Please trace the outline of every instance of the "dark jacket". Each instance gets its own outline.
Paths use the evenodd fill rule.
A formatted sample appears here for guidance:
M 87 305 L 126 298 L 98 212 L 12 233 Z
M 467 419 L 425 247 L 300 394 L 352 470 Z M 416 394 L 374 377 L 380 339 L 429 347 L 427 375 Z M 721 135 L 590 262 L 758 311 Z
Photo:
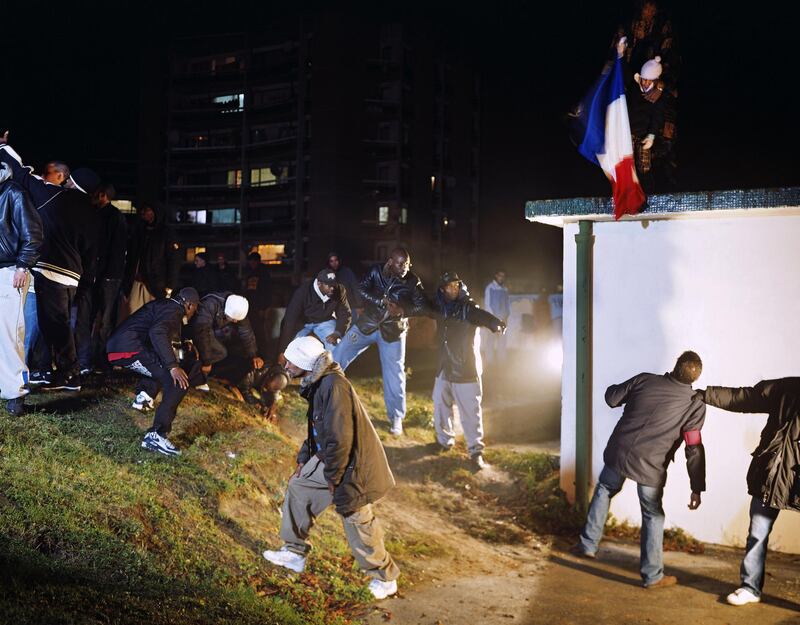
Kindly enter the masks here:
M 238 294 L 241 290 L 239 287 L 239 281 L 236 274 L 230 266 L 226 266 L 223 270 L 218 264 L 213 266 L 212 272 L 214 276 L 215 291 L 219 291 L 232 292 Z
M 259 264 L 255 270 L 251 270 L 248 266 L 245 272 L 243 294 L 248 301 L 250 307 L 250 311 L 261 311 L 269 308 L 271 304 L 271 291 L 270 287 L 271 277 L 269 269 L 264 264 Z
M 123 293 L 129 293 L 133 285 L 134 280 L 141 280 L 153 296 L 157 298 L 164 298 L 166 287 L 176 288 L 177 284 L 177 267 L 175 254 L 177 247 L 170 229 L 161 219 L 161 215 L 156 212 L 156 221 L 151 225 L 139 218 L 129 243 L 123 287 Z
M 657 87 L 653 87 L 653 93 L 643 94 L 638 86 L 634 86 L 633 91 L 628 97 L 631 134 L 637 137 L 644 137 L 649 134 L 653 134 L 657 138 L 661 136 L 661 132 L 664 122 L 664 108 L 666 100 L 663 96 L 663 92 L 657 91 Z
M 39 213 L 43 227 L 43 243 L 37 267 L 86 284 L 91 284 L 95 279 L 98 236 L 98 225 L 95 208 L 91 205 L 91 198 L 85 193 L 76 189 L 66 189 L 41 207 Z
M 606 403 L 613 408 L 625 404 L 624 411 L 609 440 L 604 453 L 604 462 L 620 474 L 641 484 L 655 488 L 662 487 L 666 481 L 668 464 L 683 441 L 686 432 L 700 432 L 705 418 L 705 406 L 690 385 L 678 381 L 670 374 L 659 375 L 648 373 L 641 373 L 625 382 L 608 387 L 605 396 Z M 705 491 L 705 455 L 703 444 L 686 445 L 686 463 L 693 493 Z
M 768 413 L 767 423 L 761 433 L 759 444 L 752 454 L 752 459 L 747 476 L 748 494 L 760 498 L 764 504 L 776 509 L 787 509 L 800 510 L 800 377 L 761 381 L 753 387 L 736 388 L 708 387 L 705 392 L 705 403 L 727 410 L 744 413 Z
M 345 292 L 341 285 L 337 285 L 327 302 L 323 302 L 314 288 L 315 278 L 301 285 L 292 295 L 281 324 L 281 331 L 278 346 L 278 354 L 282 353 L 301 328 L 308 323 L 319 323 L 336 318 L 335 332 L 340 338 L 344 336 L 349 326 L 351 319 L 351 310 L 348 304 Z
M 124 217 L 117 207 L 109 203 L 97 209 L 97 215 L 99 222 L 99 235 L 97 261 L 97 280 L 122 280 L 125 275 L 125 265 L 127 242 L 127 225 Z
M 199 352 L 201 363 L 205 365 L 217 363 L 227 356 L 227 350 L 220 340 L 228 329 L 237 333 L 243 349 L 247 357 L 252 358 L 256 356 L 257 352 L 256 339 L 250 323 L 246 318 L 237 323 L 233 323 L 225 315 L 225 303 L 230 291 L 220 293 L 211 293 L 201 298 L 198 308 L 187 329 L 187 334 L 193 341 Z
M 348 266 L 340 266 L 336 272 L 337 280 L 345 289 L 348 303 L 351 309 L 360 308 L 362 304 L 359 292 L 359 282 L 354 272 Z
M 494 332 L 498 331 L 504 327 L 503 321 L 479 307 L 470 297 L 466 288 L 463 284 L 458 298 L 451 302 L 447 301 L 440 289 L 437 293 L 436 301 L 437 335 L 437 342 L 439 346 L 439 362 L 437 374 L 442 375 L 446 381 L 457 383 L 470 383 L 479 381 L 479 374 L 477 365 L 478 351 L 476 343 L 477 327 L 485 327 Z
M 207 265 L 201 268 L 192 267 L 189 273 L 188 279 L 183 286 L 194 287 L 202 297 L 212 292 L 222 290 L 217 285 L 217 278 L 216 271 L 211 266 Z
M 308 418 L 309 435 L 298 453 L 297 462 L 304 464 L 316 454 L 325 465 L 324 474 L 326 480 L 334 486 L 333 502 L 338 513 L 347 516 L 365 505 L 376 502 L 386 495 L 395 483 L 381 442 L 364 407 L 352 386 L 337 363 L 333 362 L 330 352 L 326 351 L 317 359 L 313 371 L 302 380 L 301 395 L 309 401 Z
M 370 270 L 359 285 L 359 296 L 364 307 L 364 313 L 358 317 L 355 324 L 363 334 L 369 335 L 380 329 L 382 338 L 389 342 L 397 341 L 408 328 L 408 317 L 426 314 L 429 310 L 429 305 L 420 280 L 415 274 L 409 272 L 402 278 L 391 275 L 384 270 L 384 265 L 376 264 Z M 403 310 L 403 317 L 390 317 L 383 300 L 385 299 L 399 305 Z
M 18 184 L 12 181 L 8 181 L 0 185 L 0 267 L 16 266 L 31 269 L 39 258 L 43 235 L 41 219 L 28 196 Z
M 171 369 L 179 365 L 171 344 L 180 342 L 182 322 L 185 312 L 185 307 L 173 298 L 157 299 L 146 304 L 123 322 L 113 333 L 107 343 L 107 354 L 122 353 L 133 354 L 145 351 L 153 351 L 166 369 Z

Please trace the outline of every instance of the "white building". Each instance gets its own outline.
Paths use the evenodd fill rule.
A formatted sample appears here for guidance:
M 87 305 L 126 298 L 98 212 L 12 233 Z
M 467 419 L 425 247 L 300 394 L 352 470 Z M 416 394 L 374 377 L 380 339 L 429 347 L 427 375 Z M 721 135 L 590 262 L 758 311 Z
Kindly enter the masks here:
M 564 254 L 563 344 L 564 350 L 561 431 L 561 485 L 571 498 L 576 496 L 576 475 L 582 475 L 588 496 L 603 465 L 602 451 L 623 409 L 610 409 L 604 402 L 605 388 L 643 371 L 662 373 L 671 370 L 678 355 L 688 348 L 700 353 L 705 369 L 696 385 L 750 386 L 763 379 L 800 375 L 800 188 L 783 189 L 709 192 L 653 196 L 645 213 L 614 222 L 610 200 L 586 198 L 527 202 L 526 218 L 563 228 Z M 707 457 L 707 489 L 699 511 L 687 510 L 690 491 L 682 448 L 671 465 L 664 498 L 668 526 L 679 526 L 703 541 L 742 546 L 747 535 L 749 499 L 744 478 L 767 415 L 730 413 L 709 406 L 703 436 Z M 780 514 L 770 541 L 771 549 L 800 554 L 800 514 L 787 511 Z M 641 523 L 635 485 L 629 482 L 613 501 L 611 511 L 617 518 Z

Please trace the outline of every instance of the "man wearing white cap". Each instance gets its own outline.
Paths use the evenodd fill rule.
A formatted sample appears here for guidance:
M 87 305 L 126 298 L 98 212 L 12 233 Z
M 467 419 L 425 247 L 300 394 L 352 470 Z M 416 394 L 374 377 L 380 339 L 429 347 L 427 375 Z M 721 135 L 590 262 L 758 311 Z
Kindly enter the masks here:
M 264 362 L 257 354 L 257 347 L 255 335 L 247 317 L 249 306 L 246 298 L 226 292 L 213 292 L 201 298 L 197 313 L 187 329 L 187 336 L 192 338 L 198 351 L 203 373 L 207 376 L 213 372 L 214 377 L 227 379 L 233 384 L 238 386 L 246 401 L 255 401 L 252 395 L 253 371 L 264 367 Z
M 646 191 L 653 163 L 654 147 L 660 139 L 664 122 L 664 106 L 666 101 L 663 97 L 663 90 L 658 81 L 662 73 L 661 58 L 657 56 L 643 64 L 641 72 L 634 75 L 634 79 L 639 88 L 637 93 L 632 94 L 628 100 L 630 125 L 635 156 L 636 171 Z
M 264 558 L 276 565 L 298 572 L 304 570 L 310 546 L 307 539 L 317 516 L 333 504 L 342 518 L 347 539 L 354 557 L 361 568 L 372 578 L 368 588 L 377 600 L 396 594 L 399 569 L 384 547 L 382 527 L 372 512 L 372 504 L 383 498 L 395 484 L 384 450 L 370 419 L 356 393 L 339 366 L 317 338 L 305 336 L 293 340 L 285 350 L 285 368 L 291 376 L 301 378 L 300 393 L 308 402 L 308 436 L 297 455 L 297 467 L 288 484 L 283 505 L 280 535 L 285 544 L 278 550 L 268 550 L 263 553 Z

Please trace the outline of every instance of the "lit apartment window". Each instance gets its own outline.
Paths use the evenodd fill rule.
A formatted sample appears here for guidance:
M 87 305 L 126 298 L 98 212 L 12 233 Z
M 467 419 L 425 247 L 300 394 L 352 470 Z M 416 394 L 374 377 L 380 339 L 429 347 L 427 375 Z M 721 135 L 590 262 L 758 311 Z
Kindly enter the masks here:
M 285 254 L 285 244 L 259 244 L 252 247 L 250 252 L 258 252 L 261 257 L 262 263 L 271 264 L 281 264 L 283 258 Z
M 383 225 L 387 224 L 389 220 L 389 206 L 378 206 L 378 224 Z
M 193 262 L 197 253 L 206 253 L 206 246 L 197 246 L 195 247 L 186 247 L 186 262 Z
M 227 170 L 227 185 L 230 187 L 240 187 L 242 182 L 242 170 L 239 169 L 235 170 Z
M 401 224 L 407 224 L 408 222 L 408 209 L 404 206 L 401 210 L 400 214 L 400 218 L 399 220 Z
M 277 180 L 276 176 L 274 175 L 269 167 L 263 167 L 261 168 L 251 169 L 251 186 L 270 186 L 276 184 Z
M 190 210 L 186 212 L 186 223 L 203 224 L 207 223 L 207 210 Z
M 118 208 L 121 213 L 130 214 L 137 214 L 137 209 L 133 205 L 131 200 L 126 200 L 114 199 L 114 205 Z
M 212 212 L 212 220 L 214 224 L 234 224 L 239 223 L 239 211 L 235 208 L 224 208 L 222 209 L 214 209 Z
M 220 108 L 220 112 L 225 113 L 237 112 L 242 110 L 244 106 L 244 93 L 239 93 L 237 94 L 230 94 L 214 97 L 211 101 Z

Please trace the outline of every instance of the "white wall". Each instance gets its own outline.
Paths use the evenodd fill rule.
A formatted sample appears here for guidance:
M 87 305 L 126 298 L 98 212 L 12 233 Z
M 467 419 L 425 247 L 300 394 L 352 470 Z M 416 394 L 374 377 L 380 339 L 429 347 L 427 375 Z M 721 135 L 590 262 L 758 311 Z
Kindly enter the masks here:
M 800 226 L 799 216 L 744 217 L 595 223 L 593 303 L 593 481 L 602 469 L 602 452 L 622 409 L 608 409 L 603 398 L 606 387 L 644 371 L 659 373 L 670 371 L 678 354 L 687 349 L 697 350 L 704 362 L 704 373 L 696 385 L 750 386 L 762 379 L 800 375 Z M 703 434 L 707 455 L 707 489 L 700 509 L 692 512 L 686 508 L 690 492 L 682 448 L 671 465 L 664 499 L 668 525 L 677 525 L 703 541 L 742 546 L 747 535 L 749 498 L 746 493 L 745 473 L 767 416 L 734 414 L 709 407 Z M 562 488 L 574 492 L 575 293 L 575 235 L 576 224 L 564 228 L 564 363 L 562 427 Z M 800 514 L 784 511 L 778 519 L 770 543 L 771 548 L 800 554 Z M 635 484 L 628 483 L 611 505 L 614 516 L 641 523 Z

